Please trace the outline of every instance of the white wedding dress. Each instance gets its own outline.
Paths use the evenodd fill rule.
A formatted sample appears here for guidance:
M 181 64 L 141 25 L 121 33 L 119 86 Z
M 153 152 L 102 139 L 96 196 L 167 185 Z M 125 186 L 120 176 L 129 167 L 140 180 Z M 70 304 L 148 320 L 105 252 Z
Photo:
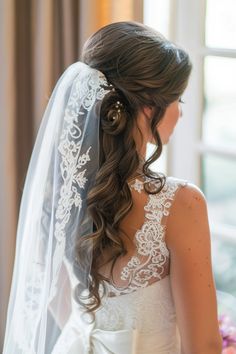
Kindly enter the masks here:
M 147 203 L 144 207 L 144 222 L 135 234 L 136 253 L 130 259 L 121 272 L 121 279 L 129 283 L 126 288 L 118 288 L 108 283 L 109 294 L 102 299 L 102 304 L 95 314 L 95 321 L 91 322 L 82 313 L 80 306 L 72 297 L 72 309 L 71 314 L 59 336 L 57 342 L 52 350 L 52 354 L 168 354 L 181 354 L 180 336 L 176 320 L 175 308 L 171 290 L 169 270 L 169 251 L 165 242 L 165 225 L 177 191 L 186 185 L 187 181 L 168 176 L 164 187 L 160 193 L 148 195 Z M 130 187 L 139 194 L 144 193 L 143 180 L 140 178 L 130 183 Z M 76 281 L 67 265 L 67 269 L 70 275 L 72 285 Z

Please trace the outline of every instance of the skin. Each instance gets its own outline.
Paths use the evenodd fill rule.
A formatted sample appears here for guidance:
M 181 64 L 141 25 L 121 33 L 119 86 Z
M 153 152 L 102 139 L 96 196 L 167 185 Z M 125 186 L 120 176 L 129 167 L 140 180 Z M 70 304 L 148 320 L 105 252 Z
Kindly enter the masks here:
M 164 145 L 168 143 L 170 137 L 173 132 L 176 125 L 180 117 L 182 117 L 182 112 L 181 103 L 178 101 L 174 101 L 167 109 L 163 118 L 159 124 L 158 129 L 162 142 Z

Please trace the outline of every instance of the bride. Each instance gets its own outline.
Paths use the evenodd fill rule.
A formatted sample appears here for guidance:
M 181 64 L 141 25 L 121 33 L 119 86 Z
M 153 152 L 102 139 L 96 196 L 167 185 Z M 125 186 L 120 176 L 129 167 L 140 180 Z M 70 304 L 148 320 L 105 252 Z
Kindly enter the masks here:
M 47 106 L 35 144 L 26 178 L 18 222 L 16 254 L 3 354 L 86 354 L 221 354 L 222 346 L 218 323 L 216 292 L 211 263 L 211 244 L 208 221 L 206 200 L 201 190 L 191 182 L 152 171 L 151 164 L 161 156 L 163 144 L 167 143 L 181 114 L 181 97 L 186 88 L 192 66 L 187 53 L 152 29 L 136 22 L 117 22 L 105 26 L 92 35 L 84 45 L 81 60 L 69 66 L 57 82 Z M 146 159 L 146 148 L 149 142 L 157 146 L 152 156 Z

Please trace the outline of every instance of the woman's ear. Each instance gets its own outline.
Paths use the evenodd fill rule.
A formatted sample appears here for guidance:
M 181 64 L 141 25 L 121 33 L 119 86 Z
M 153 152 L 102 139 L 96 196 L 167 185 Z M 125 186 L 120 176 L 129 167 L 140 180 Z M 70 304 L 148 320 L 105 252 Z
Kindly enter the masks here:
M 146 118 L 151 119 L 153 115 L 153 107 L 146 106 L 145 105 L 142 109 L 143 112 L 146 117 Z
M 154 108 L 149 106 L 144 106 L 142 110 L 144 115 L 146 119 L 145 118 L 146 132 L 146 140 L 151 143 L 156 143 L 152 140 L 154 139 L 153 136 L 151 129 L 151 120 L 153 116 L 153 114 Z

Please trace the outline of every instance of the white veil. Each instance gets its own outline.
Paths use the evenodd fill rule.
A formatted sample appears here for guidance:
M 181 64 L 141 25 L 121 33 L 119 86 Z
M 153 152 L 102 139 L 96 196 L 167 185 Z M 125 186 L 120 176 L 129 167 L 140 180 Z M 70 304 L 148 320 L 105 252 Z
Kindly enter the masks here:
M 74 251 L 77 237 L 81 237 L 93 231 L 93 223 L 87 212 L 86 203 L 87 194 L 94 182 L 94 178 L 99 166 L 99 126 L 100 108 L 103 97 L 112 90 L 103 74 L 81 62 L 76 62 L 67 68 L 56 84 L 45 111 L 30 161 L 22 198 L 18 223 L 16 252 L 12 285 L 9 303 L 4 347 L 3 354 L 49 354 L 70 315 L 71 309 L 70 297 L 71 281 L 68 270 L 71 267 L 76 267 Z M 85 264 L 81 267 L 77 267 L 77 273 L 86 284 L 90 270 L 92 255 L 88 250 Z

